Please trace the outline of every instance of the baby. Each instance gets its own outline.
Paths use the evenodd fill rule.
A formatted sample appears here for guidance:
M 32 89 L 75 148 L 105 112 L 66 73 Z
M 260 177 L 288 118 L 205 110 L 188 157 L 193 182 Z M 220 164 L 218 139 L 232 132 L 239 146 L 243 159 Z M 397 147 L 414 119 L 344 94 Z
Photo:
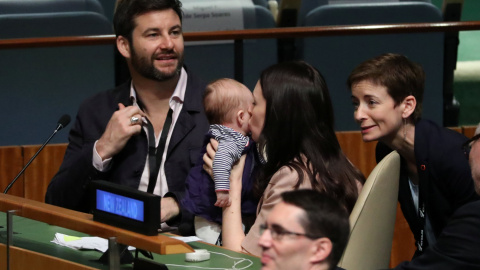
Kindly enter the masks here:
M 254 101 L 253 96 L 249 89 L 235 80 L 229 79 L 221 79 L 208 84 L 204 97 L 204 101 L 205 112 L 210 124 L 210 132 L 219 143 L 213 162 L 213 179 L 215 183 L 215 188 L 217 200 L 214 206 L 223 207 L 230 206 L 229 191 L 229 178 L 232 165 L 241 157 L 242 153 L 249 144 L 249 137 L 246 136 L 250 133 L 248 128 L 248 124 L 250 117 L 249 110 Z
M 204 96 L 204 103 L 205 113 L 210 123 L 210 128 L 204 142 L 204 148 L 196 165 L 190 172 L 186 182 L 186 194 L 181 203 L 187 210 L 195 215 L 195 229 L 197 236 L 210 243 L 216 243 L 221 229 L 222 207 L 230 206 L 229 189 L 229 179 L 232 165 L 246 152 L 247 157 L 242 180 L 242 215 L 255 215 L 257 203 L 251 194 L 252 184 L 250 179 L 255 157 L 253 142 L 248 136 L 250 132 L 248 126 L 250 115 L 249 111 L 254 101 L 252 93 L 246 86 L 232 79 L 219 79 L 207 85 Z M 211 138 L 216 139 L 219 143 L 213 162 L 213 179 L 202 169 L 203 163 L 202 157 L 206 150 L 206 146 Z

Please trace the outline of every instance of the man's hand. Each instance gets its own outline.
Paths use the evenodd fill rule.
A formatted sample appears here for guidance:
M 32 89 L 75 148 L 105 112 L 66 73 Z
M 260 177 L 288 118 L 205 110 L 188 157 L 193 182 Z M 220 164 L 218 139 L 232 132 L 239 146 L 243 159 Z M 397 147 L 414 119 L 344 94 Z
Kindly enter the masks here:
M 165 222 L 179 215 L 180 211 L 179 206 L 176 200 L 172 197 L 164 197 L 162 198 L 161 199 L 161 222 Z
M 229 196 L 229 192 L 227 191 L 216 191 L 216 195 L 217 199 L 216 203 L 214 205 L 218 207 L 227 207 L 231 205 L 231 201 Z
M 142 117 L 145 114 L 136 106 L 131 106 L 125 107 L 123 104 L 119 103 L 119 110 L 114 113 L 108 123 L 105 131 L 96 144 L 96 150 L 100 157 L 104 160 L 112 157 L 123 149 L 127 142 L 132 136 L 140 133 L 142 126 Z M 137 123 L 132 123 L 131 118 L 134 117 L 138 118 Z

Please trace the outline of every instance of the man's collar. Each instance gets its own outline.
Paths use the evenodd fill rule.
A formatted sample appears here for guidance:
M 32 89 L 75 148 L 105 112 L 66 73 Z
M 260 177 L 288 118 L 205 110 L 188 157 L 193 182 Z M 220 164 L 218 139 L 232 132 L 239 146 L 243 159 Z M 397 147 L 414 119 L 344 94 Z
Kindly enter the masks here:
M 184 67 L 182 67 L 180 72 L 180 76 L 174 91 L 169 101 L 170 107 L 172 107 L 172 102 L 178 102 L 183 103 L 184 101 L 187 83 L 188 76 L 186 71 Z M 131 81 L 130 90 L 130 99 L 132 102 L 132 104 L 137 105 L 141 108 L 142 108 L 141 101 L 137 98 L 137 94 L 134 85 L 133 80 Z

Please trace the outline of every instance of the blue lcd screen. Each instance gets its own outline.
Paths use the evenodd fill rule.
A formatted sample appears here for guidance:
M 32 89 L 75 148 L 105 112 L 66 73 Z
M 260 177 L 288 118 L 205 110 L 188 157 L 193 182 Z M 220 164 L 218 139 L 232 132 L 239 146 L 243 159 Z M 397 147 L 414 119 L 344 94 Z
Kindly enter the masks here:
M 142 201 L 119 195 L 101 190 L 97 189 L 96 194 L 97 199 L 96 202 L 96 208 L 102 211 L 140 221 L 144 222 L 144 202 Z

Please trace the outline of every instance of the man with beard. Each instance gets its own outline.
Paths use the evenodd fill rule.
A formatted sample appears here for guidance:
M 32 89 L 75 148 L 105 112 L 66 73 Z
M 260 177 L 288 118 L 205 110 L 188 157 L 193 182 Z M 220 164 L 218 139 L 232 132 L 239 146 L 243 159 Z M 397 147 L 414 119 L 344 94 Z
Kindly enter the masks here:
M 183 196 L 186 178 L 202 146 L 202 139 L 208 128 L 208 122 L 203 112 L 202 97 L 205 85 L 196 78 L 183 65 L 184 42 L 182 32 L 182 20 L 181 3 L 177 0 L 119 0 L 117 5 L 114 17 L 114 26 L 116 34 L 116 44 L 119 51 L 126 59 L 132 80 L 112 90 L 100 93 L 84 101 L 79 110 L 75 124 L 69 135 L 69 143 L 62 165 L 48 187 L 45 202 L 79 211 L 88 211 L 91 199 L 88 190 L 90 181 L 100 179 L 163 196 L 161 202 L 161 221 L 177 226 L 182 222 L 189 222 L 191 217 L 188 213 L 181 211 L 178 203 Z M 192 232 L 190 226 L 185 226 L 185 231 L 180 233 L 188 234 Z

